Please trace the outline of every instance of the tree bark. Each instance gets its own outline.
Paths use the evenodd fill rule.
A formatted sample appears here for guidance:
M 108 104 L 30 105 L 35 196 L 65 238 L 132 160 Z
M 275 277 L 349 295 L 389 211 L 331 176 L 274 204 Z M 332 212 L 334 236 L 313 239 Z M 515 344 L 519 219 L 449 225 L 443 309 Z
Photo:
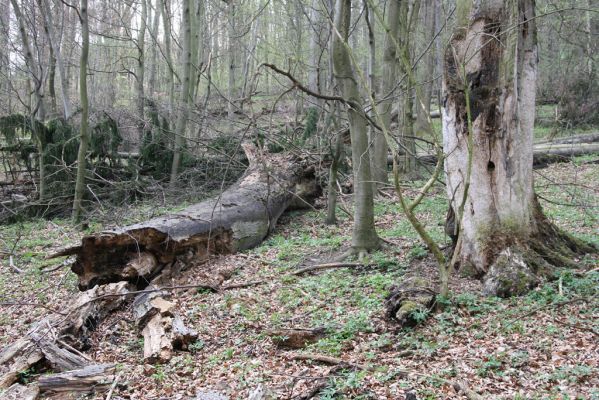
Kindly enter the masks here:
M 354 72 L 348 46 L 349 29 L 351 18 L 351 0 L 337 0 L 334 24 L 336 28 L 333 43 L 333 60 L 335 76 L 345 99 L 351 102 L 353 106 L 348 108 L 348 115 L 350 123 L 350 130 L 352 150 L 352 164 L 354 180 L 354 223 L 352 237 L 352 246 L 355 251 L 362 252 L 376 249 L 380 245 L 374 224 L 374 214 L 373 185 L 371 176 L 370 159 L 367 132 L 367 122 L 363 113 L 362 98 L 358 85 L 357 78 Z
M 399 11 L 401 0 L 390 0 L 387 13 L 387 20 L 385 24 L 385 35 L 381 87 L 379 95 L 380 101 L 378 112 L 385 128 L 389 133 L 391 125 L 394 95 L 397 78 L 397 72 L 399 67 L 397 49 L 397 45 L 399 38 Z M 388 144 L 382 132 L 378 131 L 374 131 L 373 155 L 372 159 L 373 181 L 384 184 L 388 183 L 388 170 L 387 166 Z
M 84 196 L 85 190 L 86 155 L 90 140 L 90 135 L 88 129 L 88 119 L 89 109 L 87 87 L 87 75 L 89 47 L 89 31 L 87 7 L 87 0 L 81 0 L 80 13 L 82 44 L 79 78 L 80 84 L 81 115 L 80 138 L 77 161 L 77 168 L 74 199 L 73 203 L 72 218 L 74 222 L 79 222 L 82 212 L 82 201 Z
M 61 49 L 58 43 L 58 39 L 54 31 L 53 15 L 48 3 L 49 0 L 37 0 L 39 7 L 43 10 L 42 14 L 44 23 L 44 30 L 52 51 L 56 65 L 58 68 L 61 85 L 60 87 L 63 106 L 63 115 L 66 121 L 71 117 L 72 110 L 68 94 L 68 90 L 67 81 Z
M 33 88 L 28 92 L 33 92 L 36 100 L 35 104 L 32 108 L 30 103 L 29 109 L 33 128 L 37 125 L 35 120 L 44 121 L 45 117 L 44 90 L 44 80 L 42 67 L 35 60 L 27 32 L 24 18 L 17 0 L 11 0 L 11 2 L 19 28 L 25 61 L 29 72 L 30 78 L 29 82 L 33 83 Z M 39 179 L 38 191 L 40 200 L 45 199 L 46 189 L 46 183 L 45 160 L 44 154 L 45 150 L 42 139 L 39 132 L 34 129 L 34 138 L 38 149 Z
M 181 160 L 182 152 L 185 141 L 185 134 L 191 101 L 191 94 L 192 90 L 191 85 L 192 53 L 192 35 L 191 0 L 184 0 L 183 5 L 183 46 L 182 50 L 183 64 L 183 78 L 180 95 L 179 102 L 180 107 L 176 123 L 174 143 L 175 145 L 171 170 L 170 182 L 172 188 L 176 183 Z
M 136 87 L 136 105 L 139 121 L 138 127 L 139 133 L 139 137 L 143 139 L 143 134 L 145 122 L 144 117 L 144 100 L 145 62 L 145 38 L 147 23 L 147 0 L 141 0 L 141 9 L 140 26 L 138 31 L 137 42 L 138 55 L 137 56 L 137 66 L 135 79 Z
M 533 132 L 537 67 L 537 44 L 534 0 L 494 1 L 470 0 L 460 4 L 457 13 L 458 26 L 445 52 L 443 130 L 447 192 L 458 222 L 458 235 L 455 258 L 463 271 L 484 277 L 485 293 L 505 296 L 521 294 L 537 284 L 541 278 L 550 274 L 554 265 L 569 265 L 568 258 L 592 248 L 560 231 L 545 218 L 533 192 Z

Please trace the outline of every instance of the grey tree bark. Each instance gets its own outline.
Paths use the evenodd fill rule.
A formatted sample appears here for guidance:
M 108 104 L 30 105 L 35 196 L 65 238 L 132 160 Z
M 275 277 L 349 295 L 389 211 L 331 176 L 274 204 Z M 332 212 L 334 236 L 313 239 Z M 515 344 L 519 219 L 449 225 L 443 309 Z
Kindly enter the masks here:
M 141 9 L 140 24 L 137 39 L 137 47 L 138 53 L 137 58 L 136 81 L 136 105 L 138 116 L 140 120 L 138 128 L 140 137 L 143 137 L 144 121 L 144 98 L 145 62 L 145 39 L 147 23 L 147 0 L 141 0 Z
M 179 109 L 175 131 L 175 146 L 171 170 L 170 183 L 172 188 L 176 183 L 178 172 L 180 166 L 182 149 L 185 142 L 185 134 L 187 123 L 191 98 L 191 81 L 192 59 L 192 37 L 191 0 L 184 0 L 183 5 L 183 15 L 182 19 L 183 23 L 183 36 L 182 51 L 183 73 L 181 89 L 179 99 Z
M 75 192 L 73 204 L 72 218 L 75 223 L 79 223 L 82 213 L 82 202 L 85 190 L 86 155 L 90 140 L 90 135 L 88 129 L 88 118 L 89 110 L 87 86 L 87 74 L 89 54 L 89 34 L 88 13 L 87 8 L 88 4 L 87 0 L 81 0 L 80 5 L 80 15 L 82 44 L 79 77 L 80 82 L 79 85 L 80 90 L 81 112 L 80 140 L 77 161 L 77 169 L 75 187 Z
M 33 92 L 35 99 L 35 104 L 30 106 L 30 117 L 44 122 L 45 116 L 44 87 L 44 72 L 42 66 L 35 61 L 28 34 L 23 14 L 17 0 L 11 0 L 11 2 L 19 28 L 22 44 L 23 54 L 29 74 L 29 80 L 33 85 L 31 92 Z M 38 157 L 39 176 L 38 195 L 40 200 L 44 200 L 46 193 L 46 184 L 45 159 L 44 155 L 45 151 L 41 137 L 39 132 L 34 131 L 35 141 L 37 145 Z M 36 123 L 31 123 L 35 130 Z
M 52 51 L 58 70 L 61 84 L 60 85 L 63 110 L 63 115 L 65 119 L 69 119 L 72 113 L 72 109 L 69 98 L 66 74 L 60 45 L 58 45 L 59 39 L 54 30 L 54 25 L 53 16 L 47 0 L 37 0 L 38 5 L 43 12 L 42 13 L 44 24 L 44 30 Z
M 380 87 L 378 111 L 383 124 L 387 131 L 390 131 L 390 127 L 392 115 L 394 92 L 396 88 L 397 72 L 399 67 L 397 49 L 396 43 L 398 43 L 399 37 L 399 11 L 401 0 L 390 0 L 388 4 L 387 17 L 385 24 L 385 32 L 381 87 Z M 373 173 L 373 180 L 384 184 L 388 183 L 388 173 L 387 164 L 388 144 L 382 132 L 378 131 L 373 131 L 374 139 L 372 163 Z
M 150 75 L 148 84 L 150 96 L 153 96 L 156 91 L 156 77 L 158 70 L 158 35 L 160 20 L 161 11 L 161 7 L 160 0 L 156 0 L 156 6 L 153 12 L 152 24 L 150 29 L 152 42 L 153 42 L 150 59 L 151 59 L 151 64 Z
M 347 110 L 350 123 L 350 132 L 352 147 L 352 163 L 354 182 L 354 223 L 352 237 L 352 246 L 355 251 L 362 252 L 376 249 L 380 243 L 374 226 L 373 195 L 374 187 L 372 183 L 367 132 L 367 121 L 363 113 L 362 97 L 352 63 L 348 47 L 348 41 L 351 16 L 351 0 L 337 0 L 335 11 L 335 18 L 334 22 L 335 30 L 333 42 L 333 63 L 335 76 L 345 99 L 353 104 Z
M 409 179 L 416 177 L 417 162 L 414 135 L 414 121 L 413 112 L 414 104 L 413 97 L 414 87 L 417 83 L 413 78 L 414 75 L 408 71 L 412 63 L 412 43 L 413 25 L 418 17 L 420 5 L 420 0 L 415 0 L 410 10 L 409 1 L 404 1 L 400 3 L 399 14 L 399 28 L 400 44 L 399 55 L 402 59 L 400 66 L 400 74 L 409 76 L 404 80 L 405 84 L 402 86 L 403 92 L 400 98 L 400 124 L 399 141 L 404 153 L 400 158 L 400 170 L 404 178 Z
M 172 119 L 174 113 L 174 67 L 172 58 L 171 39 L 172 28 L 171 27 L 171 15 L 169 9 L 170 0 L 161 0 L 161 8 L 163 23 L 164 34 L 165 50 L 165 57 L 168 65 L 167 72 L 167 83 L 169 99 L 169 114 Z

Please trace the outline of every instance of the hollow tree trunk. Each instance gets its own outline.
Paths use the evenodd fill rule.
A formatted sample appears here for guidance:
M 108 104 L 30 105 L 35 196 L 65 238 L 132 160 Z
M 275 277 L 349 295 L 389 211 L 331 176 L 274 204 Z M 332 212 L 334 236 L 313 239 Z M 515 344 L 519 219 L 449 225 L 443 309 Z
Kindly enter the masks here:
M 489 294 L 507 296 L 522 293 L 539 283 L 540 277 L 549 275 L 553 266 L 571 265 L 567 258 L 591 248 L 561 232 L 544 217 L 533 191 L 533 131 L 537 66 L 536 22 L 534 18 L 534 0 L 519 0 L 510 2 L 471 0 L 460 4 L 457 17 L 459 24 L 445 53 L 443 129 L 447 191 L 458 222 L 459 236 L 455 250 L 460 267 L 464 270 L 484 277 L 485 291 Z
M 359 252 L 372 250 L 378 247 L 379 243 L 374 224 L 374 214 L 373 185 L 371 179 L 371 172 L 367 133 L 367 122 L 362 110 L 362 97 L 357 82 L 348 48 L 348 41 L 351 16 L 351 0 L 337 0 L 335 15 L 335 25 L 338 32 L 334 34 L 333 47 L 333 60 L 335 75 L 339 83 L 344 98 L 352 103 L 352 107 L 348 107 L 352 152 L 352 164 L 354 179 L 354 224 L 352 236 L 352 247 Z
M 313 182 L 313 166 L 308 162 L 293 156 L 280 154 L 260 156 L 255 148 L 246 144 L 245 149 L 251 164 L 242 178 L 218 197 L 193 205 L 175 214 L 160 217 L 116 230 L 83 237 L 81 246 L 67 249 L 55 255 L 77 254 L 77 258 L 72 268 L 79 277 L 79 287 L 83 289 L 110 282 L 129 281 L 143 287 L 166 266 L 175 261 L 178 257 L 193 256 L 196 261 L 215 253 L 228 253 L 252 247 L 260 243 L 273 228 L 280 215 L 290 206 L 300 206 L 318 194 L 319 189 Z

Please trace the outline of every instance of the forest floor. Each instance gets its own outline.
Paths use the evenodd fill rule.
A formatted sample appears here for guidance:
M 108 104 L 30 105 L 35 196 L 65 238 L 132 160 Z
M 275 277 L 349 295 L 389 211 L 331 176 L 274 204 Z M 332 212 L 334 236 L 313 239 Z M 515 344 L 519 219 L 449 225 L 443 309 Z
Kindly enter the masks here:
M 523 297 L 508 299 L 482 297 L 479 282 L 453 273 L 451 281 L 452 296 L 443 313 L 436 313 L 415 328 L 398 329 L 397 324 L 384 318 L 384 301 L 391 287 L 411 275 L 423 275 L 434 285 L 438 276 L 432 259 L 401 213 L 392 190 L 376 202 L 377 230 L 392 246 L 369 256 L 364 267 L 332 269 L 292 277 L 286 272 L 327 260 L 350 242 L 351 222 L 341 211 L 339 226 L 323 225 L 324 210 L 285 214 L 275 231 L 260 247 L 240 254 L 218 257 L 185 272 L 175 284 L 201 283 L 205 273 L 221 268 L 236 270 L 227 284 L 262 280 L 264 284 L 218 293 L 192 289 L 172 293 L 186 323 L 200 334 L 187 352 L 179 352 L 167 365 L 144 365 L 142 355 L 143 341 L 134 325 L 130 305 L 114 313 L 95 330 L 88 355 L 98 362 L 116 362 L 124 373 L 112 399 L 195 399 L 198 392 L 216 391 L 233 399 L 245 399 L 259 384 L 271 389 L 279 399 L 300 398 L 318 387 L 317 399 L 404 399 L 407 393 L 415 393 L 417 399 L 465 399 L 450 382 L 457 382 L 487 399 L 599 399 L 599 275 L 596 258 L 579 260 L 579 270 L 562 272 L 556 281 L 547 283 Z M 76 276 L 65 267 L 48 273 L 42 270 L 59 267 L 64 260 L 44 260 L 53 249 L 76 243 L 83 234 L 109 227 L 99 222 L 91 224 L 86 232 L 75 231 L 66 220 L 37 220 L 0 227 L 0 348 L 25 332 L 30 324 L 45 313 L 63 309 L 76 290 Z M 555 164 L 536 172 L 536 186 L 546 213 L 562 228 L 599 245 L 597 217 L 599 184 L 599 164 L 585 164 L 583 158 L 569 164 Z M 444 189 L 439 185 L 420 207 L 419 216 L 439 243 L 448 243 L 442 228 L 447 205 Z M 325 336 L 302 350 L 280 349 L 267 331 L 280 328 L 324 328 Z M 159 212 L 150 204 L 133 208 L 119 223 L 143 219 Z M 338 366 L 296 359 L 292 356 L 307 353 L 331 356 L 346 361 Z M 25 382 L 35 379 L 36 371 L 29 371 L 20 377 Z M 9 254 L 13 254 L 13 265 L 24 272 L 18 273 L 10 266 Z

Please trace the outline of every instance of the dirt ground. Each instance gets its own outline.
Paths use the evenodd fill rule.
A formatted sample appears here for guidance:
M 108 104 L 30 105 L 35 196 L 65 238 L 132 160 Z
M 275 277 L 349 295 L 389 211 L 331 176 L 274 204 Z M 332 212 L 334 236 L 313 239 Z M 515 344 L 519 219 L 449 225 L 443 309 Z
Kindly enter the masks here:
M 576 270 L 561 271 L 555 281 L 545 283 L 525 297 L 506 299 L 481 297 L 479 282 L 454 273 L 451 278 L 451 298 L 442 312 L 422 316 L 424 322 L 413 328 L 399 328 L 395 322 L 385 318 L 384 301 L 391 288 L 410 276 L 423 276 L 433 288 L 438 278 L 434 262 L 401 213 L 392 191 L 376 201 L 377 230 L 388 244 L 385 250 L 370 255 L 363 267 L 330 269 L 294 277 L 285 274 L 297 268 L 326 260 L 349 244 L 351 221 L 341 212 L 339 226 L 324 226 L 324 210 L 288 214 L 282 218 L 275 232 L 258 248 L 240 254 L 218 257 L 186 271 L 173 285 L 196 284 L 224 268 L 236 271 L 226 284 L 263 281 L 249 287 L 215 293 L 196 289 L 173 291 L 172 297 L 187 325 L 199 332 L 198 340 L 164 365 L 143 364 L 143 340 L 134 324 L 130 304 L 109 316 L 94 332 L 88 355 L 98 362 L 117 363 L 123 374 L 111 399 L 194 399 L 201 393 L 216 392 L 229 399 L 245 399 L 260 385 L 279 399 L 403 399 L 411 392 L 419 399 L 465 399 L 464 387 L 486 399 L 599 399 L 599 279 L 597 256 L 580 259 Z M 0 310 L 0 346 L 5 346 L 27 330 L 29 325 L 44 314 L 64 308 L 76 291 L 76 276 L 67 268 L 68 260 L 45 261 L 44 257 L 54 249 L 78 242 L 82 232 L 75 232 L 65 220 L 39 220 L 1 227 Z M 566 230 L 599 245 L 597 217 L 599 184 L 599 166 L 581 159 L 574 163 L 558 164 L 537 171 L 535 179 L 543 207 L 551 219 Z M 420 207 L 419 215 L 438 242 L 448 244 L 442 228 L 447 203 L 441 186 Z M 284 349 L 275 344 L 281 339 L 268 333 L 280 328 L 322 328 L 323 337 L 302 349 Z M 324 355 L 344 361 L 336 365 L 296 358 L 298 354 Z M 29 371 L 21 376 L 21 382 L 30 382 L 45 371 Z M 104 400 L 105 393 L 79 397 Z M 105 228 L 100 222 L 91 225 L 88 232 Z

